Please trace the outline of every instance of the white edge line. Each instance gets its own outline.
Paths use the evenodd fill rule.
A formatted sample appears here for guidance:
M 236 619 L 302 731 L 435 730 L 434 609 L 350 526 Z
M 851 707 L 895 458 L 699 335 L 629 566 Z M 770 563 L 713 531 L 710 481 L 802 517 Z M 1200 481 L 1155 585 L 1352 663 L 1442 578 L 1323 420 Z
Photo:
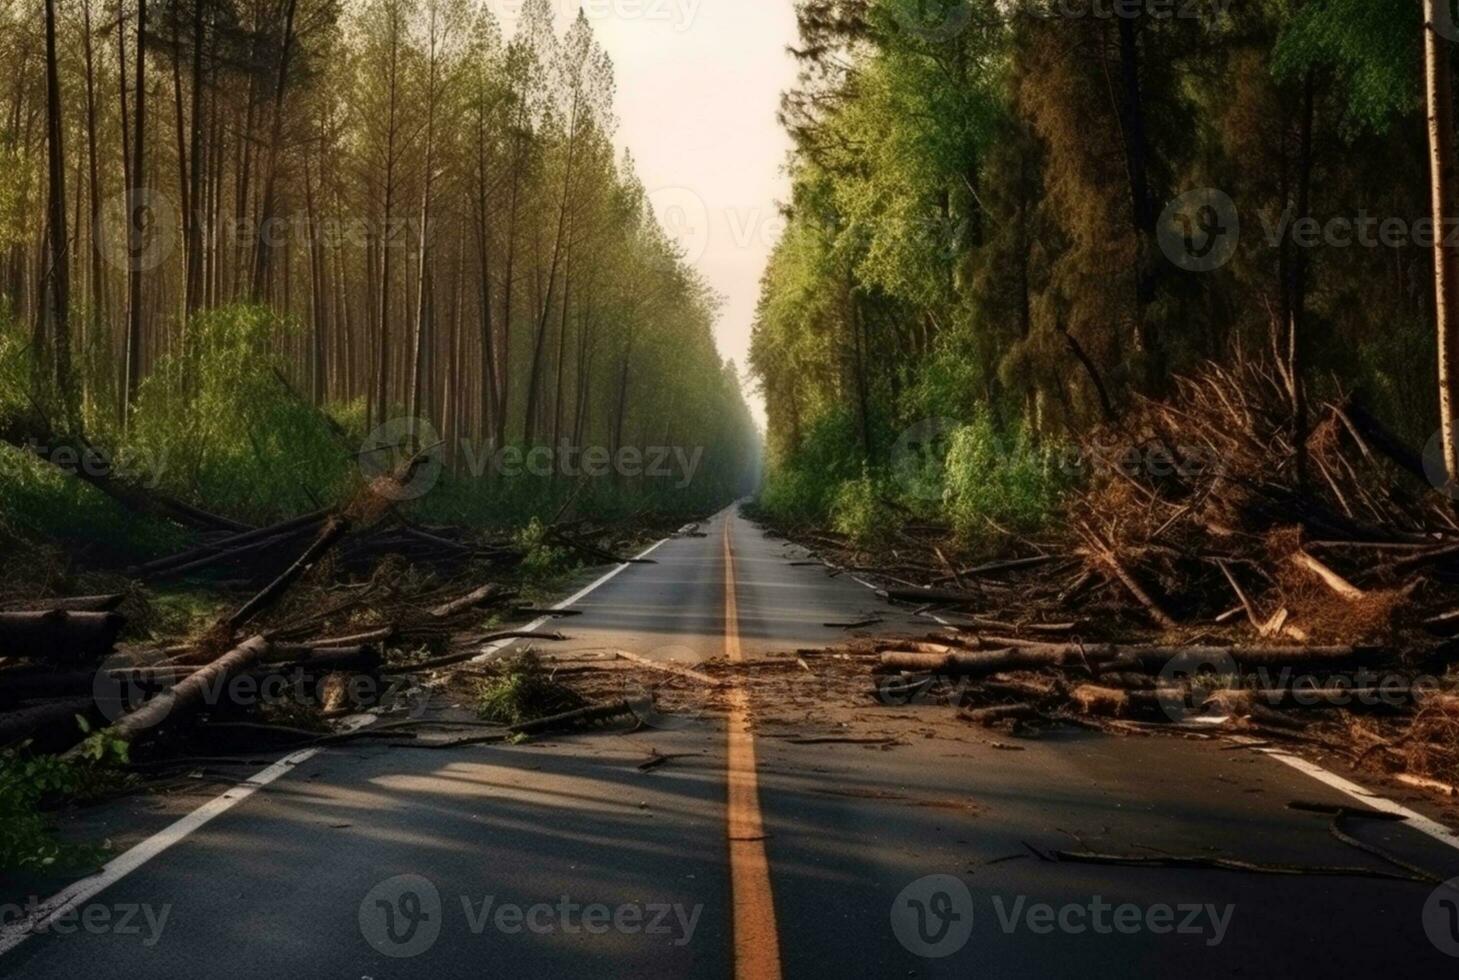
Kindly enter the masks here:
M 1438 822 L 1411 809 L 1372 792 L 1305 759 L 1280 749 L 1258 748 L 1256 751 L 1278 760 L 1326 785 L 1350 796 L 1377 810 L 1404 817 L 1407 825 L 1455 849 L 1459 849 L 1459 836 Z
M 310 748 L 287 756 L 181 818 L 161 831 L 134 846 L 108 863 L 97 873 L 74 883 L 42 902 L 20 920 L 0 926 L 0 957 L 11 951 L 36 932 L 102 892 L 208 823 L 318 754 L 322 748 Z M 671 539 L 663 538 L 634 556 L 634 561 L 623 562 L 569 597 L 553 605 L 554 610 L 565 608 L 580 600 Z M 506 639 L 486 646 L 472 662 L 482 662 L 513 643 L 516 639 Z M 538 629 L 553 617 L 544 616 L 523 627 L 527 631 Z
M 160 832 L 136 845 L 107 864 L 97 873 L 74 883 L 43 902 L 20 920 L 0 927 L 0 957 L 11 951 L 36 932 L 106 889 L 209 822 L 250 797 L 258 790 L 268 785 L 318 754 L 322 749 L 310 748 L 289 755 L 183 817 Z
M 1405 824 L 1459 851 L 1459 835 L 1436 821 L 1398 803 L 1381 796 L 1308 760 L 1279 749 L 1257 747 L 1256 751 L 1275 759 L 1377 810 L 1403 817 Z M 856 576 L 849 576 L 855 581 L 873 591 L 878 591 L 877 587 Z M 928 614 L 930 618 L 946 626 L 951 625 L 935 614 Z M 1225 719 L 1221 719 L 1199 719 L 1210 725 Z
M 663 538 L 636 555 L 630 560 L 619 564 L 577 592 L 550 607 L 553 611 L 567 608 L 608 582 L 637 561 L 646 557 L 672 538 Z M 481 652 L 468 663 L 480 663 L 489 660 L 506 648 L 519 641 L 519 638 L 509 638 L 496 641 L 483 647 Z M 521 631 L 528 632 L 535 631 L 553 619 L 551 615 L 545 615 L 521 627 Z

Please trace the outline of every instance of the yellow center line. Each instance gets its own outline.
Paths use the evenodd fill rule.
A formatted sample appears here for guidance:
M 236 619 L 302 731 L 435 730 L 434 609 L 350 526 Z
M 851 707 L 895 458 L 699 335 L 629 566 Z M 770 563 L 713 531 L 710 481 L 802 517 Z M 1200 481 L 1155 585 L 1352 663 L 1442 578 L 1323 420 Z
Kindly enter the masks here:
M 778 937 L 758 789 L 757 770 L 749 698 L 737 675 L 729 691 L 727 727 L 727 832 L 729 848 L 735 976 L 739 980 L 779 980 L 781 973 Z M 723 541 L 725 576 L 725 656 L 732 663 L 743 660 L 739 634 L 734 559 L 731 544 L 731 518 L 725 518 Z

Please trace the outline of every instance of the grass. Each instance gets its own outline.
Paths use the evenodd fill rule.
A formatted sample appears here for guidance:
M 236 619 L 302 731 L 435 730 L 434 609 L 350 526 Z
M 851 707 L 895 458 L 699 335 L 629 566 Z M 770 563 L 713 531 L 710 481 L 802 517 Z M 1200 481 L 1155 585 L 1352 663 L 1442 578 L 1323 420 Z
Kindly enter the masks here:
M 105 759 L 63 760 L 57 757 L 31 754 L 24 747 L 0 750 L 0 870 L 32 870 L 52 868 L 79 868 L 96 865 L 104 857 L 104 850 L 94 845 L 72 844 L 58 840 L 52 823 L 43 812 L 46 806 L 60 800 L 82 802 L 125 783 L 128 778 L 110 766 Z
M 554 680 L 535 654 L 529 651 L 502 663 L 496 678 L 483 684 L 478 703 L 478 714 L 483 720 L 512 725 L 579 708 L 584 703 L 577 694 Z

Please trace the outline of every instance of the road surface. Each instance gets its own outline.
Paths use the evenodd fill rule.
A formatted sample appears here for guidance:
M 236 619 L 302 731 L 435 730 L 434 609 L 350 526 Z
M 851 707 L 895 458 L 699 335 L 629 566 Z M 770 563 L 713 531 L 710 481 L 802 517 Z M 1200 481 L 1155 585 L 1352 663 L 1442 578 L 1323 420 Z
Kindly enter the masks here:
M 1422 883 L 1356 875 L 1291 875 L 1056 862 L 1039 857 L 1055 849 L 1233 858 L 1248 862 L 1405 872 L 1334 837 L 1323 814 L 1288 808 L 1289 801 L 1361 805 L 1321 769 L 1315 777 L 1258 750 L 1170 738 L 1112 738 L 1076 731 L 1017 741 L 947 724 L 951 709 L 933 705 L 902 709 L 942 723 L 896 746 L 798 742 L 753 731 L 734 697 L 728 723 L 693 717 L 666 728 L 429 752 L 352 744 L 270 770 L 255 793 L 187 815 L 165 801 L 119 804 L 92 814 L 92 825 L 138 846 L 111 864 L 105 887 L 41 930 L 17 937 L 14 905 L 0 926 L 0 975 L 102 979 L 119 977 L 721 977 L 1454 976 L 1459 960 L 1459 895 Z M 683 661 L 833 644 L 846 634 L 821 624 L 880 609 L 892 626 L 916 627 L 851 578 L 792 563 L 793 552 L 730 510 L 704 524 L 705 536 L 671 538 L 573 603 L 585 613 L 564 625 L 581 649 L 614 648 Z M 1348 822 L 1351 834 L 1443 879 L 1459 875 L 1459 848 L 1405 822 Z M 1 898 L 18 903 L 28 887 L 44 898 L 69 882 L 58 878 L 6 882 Z M 649 772 L 637 768 L 652 751 L 676 757 Z

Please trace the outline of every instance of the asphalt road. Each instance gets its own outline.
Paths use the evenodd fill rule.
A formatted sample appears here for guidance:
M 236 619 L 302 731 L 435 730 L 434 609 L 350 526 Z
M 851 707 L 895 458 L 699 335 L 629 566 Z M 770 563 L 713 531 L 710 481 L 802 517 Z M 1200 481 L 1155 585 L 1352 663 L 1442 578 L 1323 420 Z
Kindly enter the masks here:
M 0 955 L 0 974 L 30 977 L 536 977 L 991 976 L 1454 976 L 1459 968 L 1459 891 L 1356 874 L 1311 874 L 1312 866 L 1399 870 L 1330 834 L 1327 816 L 1288 808 L 1292 800 L 1358 805 L 1354 799 L 1267 755 L 1217 742 L 1109 737 L 1073 731 L 1011 745 L 983 735 L 946 736 L 946 726 L 894 747 L 802 743 L 756 734 L 733 717 L 727 726 L 701 718 L 663 729 L 431 752 L 355 745 L 318 754 L 156 854 L 59 921 Z M 833 644 L 846 634 L 821 624 L 879 609 L 892 627 L 928 628 L 887 610 L 858 582 L 790 562 L 788 548 L 728 511 L 705 525 L 706 536 L 673 538 L 575 603 L 585 613 L 565 626 L 581 649 L 616 648 L 681 661 Z M 1295 875 L 1056 862 L 1039 858 L 1055 848 L 1156 855 L 1204 855 L 1309 868 Z M 1459 876 L 1459 850 L 1399 822 L 1348 822 L 1351 834 L 1439 877 Z M 636 768 L 652 751 L 680 756 L 649 773 Z M 951 709 L 930 705 L 893 710 L 947 716 Z M 146 817 L 119 808 L 114 829 Z

